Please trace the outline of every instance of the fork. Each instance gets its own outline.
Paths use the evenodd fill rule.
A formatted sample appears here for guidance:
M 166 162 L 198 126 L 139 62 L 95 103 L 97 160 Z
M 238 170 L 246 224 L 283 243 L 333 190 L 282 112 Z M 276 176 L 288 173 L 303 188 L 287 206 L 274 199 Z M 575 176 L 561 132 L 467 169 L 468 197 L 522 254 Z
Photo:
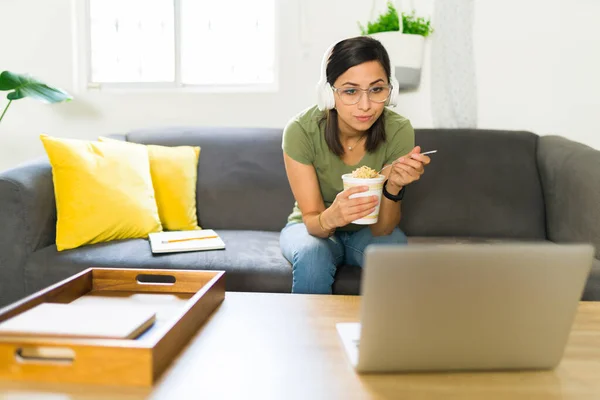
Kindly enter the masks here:
M 392 166 L 398 162 L 396 161 L 395 161 L 390 164 L 386 166 L 385 166 L 377 173 L 379 174 L 385 169 Z M 432 154 L 437 152 L 437 150 L 431 150 L 423 153 L 419 153 L 422 155 Z

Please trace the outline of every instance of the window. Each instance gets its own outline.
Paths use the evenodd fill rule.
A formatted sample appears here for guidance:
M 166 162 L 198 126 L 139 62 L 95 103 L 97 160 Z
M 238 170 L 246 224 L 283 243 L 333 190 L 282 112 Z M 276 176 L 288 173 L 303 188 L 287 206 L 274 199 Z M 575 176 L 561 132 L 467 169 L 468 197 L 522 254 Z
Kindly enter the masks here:
M 88 84 L 101 86 L 119 85 L 180 87 L 187 86 L 206 87 L 249 86 L 253 87 L 275 85 L 276 81 L 275 50 L 275 0 L 230 0 L 226 1 L 202 0 L 88 0 L 87 14 L 88 20 Z

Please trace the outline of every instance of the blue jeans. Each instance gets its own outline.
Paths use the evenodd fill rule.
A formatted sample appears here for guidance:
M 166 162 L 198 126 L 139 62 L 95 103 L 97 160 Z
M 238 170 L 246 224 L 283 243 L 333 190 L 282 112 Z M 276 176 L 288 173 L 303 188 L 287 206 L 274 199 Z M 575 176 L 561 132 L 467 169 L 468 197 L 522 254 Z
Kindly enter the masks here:
M 337 232 L 329 238 L 325 239 L 310 235 L 303 223 L 290 223 L 283 228 L 280 237 L 280 245 L 283 256 L 292 264 L 293 278 L 292 293 L 331 294 L 336 270 L 339 265 L 348 264 L 362 267 L 365 248 L 371 244 L 407 244 L 407 239 L 403 232 L 396 226 L 390 235 L 373 237 L 369 226 L 354 232 Z

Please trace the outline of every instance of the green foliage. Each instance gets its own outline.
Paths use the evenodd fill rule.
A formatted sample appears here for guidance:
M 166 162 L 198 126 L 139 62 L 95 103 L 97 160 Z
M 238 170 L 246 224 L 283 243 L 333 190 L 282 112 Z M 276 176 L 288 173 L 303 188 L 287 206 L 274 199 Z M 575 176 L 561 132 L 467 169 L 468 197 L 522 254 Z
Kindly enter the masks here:
M 51 87 L 40 81 L 28 75 L 23 75 L 14 73 L 7 71 L 0 73 L 0 91 L 10 91 L 7 95 L 8 103 L 0 116 L 1 121 L 12 101 L 28 97 L 47 103 L 56 103 L 64 101 L 68 101 L 73 98 L 63 90 Z
M 361 24 L 359 22 L 359 27 L 363 35 L 371 34 L 381 32 L 398 31 L 400 30 L 400 26 L 398 13 L 394 6 L 391 2 L 387 2 L 387 12 L 380 15 L 376 21 L 372 22 L 368 22 L 366 28 Z M 402 18 L 403 28 L 402 33 L 407 34 L 414 34 L 426 37 L 430 34 L 434 32 L 429 19 L 426 20 L 422 17 L 416 17 L 414 9 L 410 14 L 402 12 Z
M 395 31 L 399 31 L 399 19 L 397 11 L 391 2 L 387 2 L 387 13 L 379 15 L 378 19 L 374 22 L 368 22 L 366 30 L 359 22 L 360 27 L 362 35 L 365 35 L 380 32 Z
M 434 32 L 429 19 L 426 20 L 422 17 L 415 17 L 415 11 L 413 10 L 411 14 L 402 13 L 403 25 L 403 33 L 408 34 L 413 34 L 420 35 L 426 37 L 430 34 Z

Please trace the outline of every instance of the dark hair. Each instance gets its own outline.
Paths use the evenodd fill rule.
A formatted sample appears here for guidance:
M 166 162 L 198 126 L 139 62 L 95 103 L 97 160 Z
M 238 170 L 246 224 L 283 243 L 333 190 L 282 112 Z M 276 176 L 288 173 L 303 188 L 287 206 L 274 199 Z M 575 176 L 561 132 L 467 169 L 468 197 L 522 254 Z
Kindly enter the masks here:
M 328 83 L 333 86 L 334 82 L 346 71 L 350 68 L 365 62 L 374 61 L 378 61 L 382 66 L 389 81 L 391 75 L 391 71 L 389 55 L 382 44 L 377 40 L 367 36 L 360 36 L 341 41 L 334 46 L 326 68 L 326 78 Z M 333 153 L 339 156 L 344 155 L 344 150 L 338 135 L 338 114 L 336 109 L 330 109 L 320 121 L 320 123 L 325 123 L 325 139 L 328 146 Z M 376 150 L 381 143 L 385 142 L 384 115 L 383 112 L 368 131 L 365 146 L 367 152 L 372 152 Z

